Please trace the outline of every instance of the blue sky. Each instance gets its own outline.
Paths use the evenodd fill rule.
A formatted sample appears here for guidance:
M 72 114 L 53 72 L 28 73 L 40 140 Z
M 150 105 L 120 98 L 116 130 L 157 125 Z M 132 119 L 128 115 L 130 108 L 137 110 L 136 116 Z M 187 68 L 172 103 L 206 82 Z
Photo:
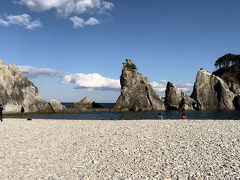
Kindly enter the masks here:
M 84 97 L 89 96 L 99 102 L 115 102 L 120 93 L 119 84 L 119 77 L 121 73 L 121 67 L 126 58 L 132 59 L 141 74 L 148 77 L 157 93 L 164 97 L 164 89 L 166 85 L 166 81 L 170 81 L 189 93 L 194 82 L 197 72 L 201 67 L 211 72 L 214 71 L 214 63 L 217 58 L 227 53 L 239 54 L 240 30 L 239 20 L 240 16 L 240 0 L 234 0 L 117 0 L 1 0 L 0 5 L 0 57 L 6 65 L 12 63 L 17 64 L 22 72 L 26 74 L 39 89 L 43 97 L 47 100 L 53 98 L 62 101 L 78 101 Z

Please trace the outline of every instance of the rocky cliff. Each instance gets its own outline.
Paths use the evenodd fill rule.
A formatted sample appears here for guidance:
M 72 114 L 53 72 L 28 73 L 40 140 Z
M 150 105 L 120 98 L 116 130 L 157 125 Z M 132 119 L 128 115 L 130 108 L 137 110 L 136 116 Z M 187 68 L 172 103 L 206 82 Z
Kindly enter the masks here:
M 213 72 L 213 74 L 219 77 L 225 81 L 228 85 L 231 91 L 235 94 L 240 94 L 240 65 L 234 65 L 228 68 L 223 68 L 216 70 L 218 71 Z
M 191 111 L 195 109 L 196 109 L 196 102 L 191 98 L 184 92 L 180 90 L 173 85 L 173 83 L 169 82 L 168 81 L 165 93 L 166 94 L 165 99 L 165 104 L 167 109 L 170 110 L 182 110 Z
M 234 97 L 236 96 L 230 89 L 226 82 L 219 77 L 215 76 L 204 70 L 200 70 L 197 75 L 196 80 L 194 86 L 193 92 L 191 96 L 197 103 L 198 108 L 201 110 L 234 110 L 235 108 L 234 104 L 233 103 Z
M 132 62 L 132 61 L 128 59 L 127 58 L 126 63 L 123 64 L 122 73 L 120 78 L 121 88 L 121 94 L 118 99 L 113 108 L 114 110 L 125 111 L 142 111 L 161 110 L 165 110 L 164 100 L 160 98 L 154 91 L 148 79 L 137 72 L 136 67 Z
M 25 110 L 25 112 L 35 113 L 46 112 L 52 112 L 52 110 L 49 104 L 43 99 L 38 90 L 36 86 L 25 77 L 18 69 L 16 65 L 12 64 L 8 65 L 8 67 L 4 65 L 3 64 L 2 60 L 0 60 L 0 95 L 1 93 L 0 100 L 0 104 L 2 104 L 4 108 L 4 113 L 20 113 L 21 106 L 24 106 Z

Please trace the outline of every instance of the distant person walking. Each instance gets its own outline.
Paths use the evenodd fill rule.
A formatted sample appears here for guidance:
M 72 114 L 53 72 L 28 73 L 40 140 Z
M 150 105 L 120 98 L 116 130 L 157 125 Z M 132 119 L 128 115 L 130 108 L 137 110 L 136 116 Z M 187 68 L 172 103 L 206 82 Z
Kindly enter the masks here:
M 157 115 L 158 119 L 163 120 L 163 117 L 161 113 L 158 113 L 158 117 Z
M 0 105 L 0 119 L 2 123 L 3 120 L 2 119 L 3 113 L 2 112 L 4 109 L 1 103 Z
M 24 118 L 24 111 L 25 111 L 23 106 L 22 105 L 21 110 L 22 118 Z
M 187 120 L 187 116 L 184 112 L 181 117 L 182 120 Z

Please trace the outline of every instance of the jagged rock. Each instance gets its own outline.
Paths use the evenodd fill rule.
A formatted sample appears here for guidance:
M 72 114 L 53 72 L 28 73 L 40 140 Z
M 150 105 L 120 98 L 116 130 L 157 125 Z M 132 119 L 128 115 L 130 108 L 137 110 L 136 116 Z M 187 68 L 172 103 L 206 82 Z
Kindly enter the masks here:
M 86 97 L 82 99 L 78 104 L 78 105 L 83 107 L 86 108 L 92 108 L 92 106 L 94 102 L 94 100 L 90 99 L 92 98 Z
M 24 106 L 26 114 L 27 113 L 48 113 L 52 112 L 52 110 L 50 106 L 42 97 L 39 92 L 37 88 L 33 83 L 28 80 L 26 76 L 23 75 L 15 64 L 11 64 L 7 66 L 3 65 L 3 61 L 1 59 L 0 64 L 0 102 L 4 107 L 4 112 L 5 114 L 14 113 L 20 113 L 21 107 Z
M 121 94 L 118 99 L 113 108 L 114 110 L 121 111 L 142 111 L 161 110 L 165 110 L 164 100 L 159 97 L 154 91 L 150 83 L 146 77 L 144 77 L 136 71 L 136 66 L 133 64 L 131 60 L 127 59 L 125 64 L 123 64 L 122 73 L 120 78 L 121 88 Z
M 179 110 L 187 111 L 200 110 L 197 108 L 197 104 L 193 99 L 188 96 L 183 92 L 184 94 L 179 106 Z
M 196 102 L 191 98 L 184 92 L 180 90 L 173 85 L 173 83 L 169 82 L 168 81 L 165 93 L 166 94 L 165 99 L 165 104 L 167 109 L 172 110 L 184 110 L 189 111 L 194 110 L 195 106 L 196 106 Z
M 236 108 L 236 109 L 240 110 L 240 94 L 238 94 L 234 99 L 234 101 L 233 101 Z
M 170 82 L 168 82 L 167 85 L 165 92 L 165 100 L 166 108 L 169 109 L 175 110 L 179 109 L 179 106 L 182 99 L 182 95 L 180 90 L 179 90 Z
M 73 108 L 76 108 L 80 110 L 84 110 L 90 108 L 102 108 L 102 106 L 100 104 L 96 103 L 95 102 L 95 101 L 88 97 L 86 97 L 82 99 L 79 103 L 75 103 L 73 104 Z
M 233 104 L 234 94 L 234 93 L 230 91 L 229 87 L 221 78 L 211 74 L 208 72 L 204 70 L 200 70 L 197 75 L 196 80 L 194 86 L 193 92 L 191 96 L 197 103 L 198 108 L 202 110 L 234 110 L 235 108 Z
M 68 109 L 58 101 L 54 99 L 52 99 L 51 101 L 50 99 L 50 104 L 52 108 L 54 113 L 64 113 L 68 112 Z

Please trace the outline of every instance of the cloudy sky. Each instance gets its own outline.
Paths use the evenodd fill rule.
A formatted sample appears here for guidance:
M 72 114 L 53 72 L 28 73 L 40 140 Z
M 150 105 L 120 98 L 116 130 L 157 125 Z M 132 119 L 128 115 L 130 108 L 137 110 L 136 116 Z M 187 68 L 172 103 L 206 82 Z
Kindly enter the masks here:
M 239 20 L 240 16 L 240 0 L 234 0 L 117 0 L 1 0 L 0 5 L 0 57 L 6 65 L 13 63 L 18 65 L 20 70 L 39 88 L 41 94 L 46 100 L 55 99 L 67 102 L 78 101 L 84 97 L 89 96 L 99 102 L 115 102 L 120 93 L 120 87 L 119 78 L 121 74 L 121 67 L 126 58 L 132 59 L 141 74 L 148 77 L 154 88 L 160 96 L 164 96 L 164 92 L 167 81 L 171 81 L 178 87 L 190 94 L 198 69 L 203 68 L 211 72 L 214 71 L 214 63 L 217 58 L 227 53 L 234 53 L 239 54 L 240 30 Z

